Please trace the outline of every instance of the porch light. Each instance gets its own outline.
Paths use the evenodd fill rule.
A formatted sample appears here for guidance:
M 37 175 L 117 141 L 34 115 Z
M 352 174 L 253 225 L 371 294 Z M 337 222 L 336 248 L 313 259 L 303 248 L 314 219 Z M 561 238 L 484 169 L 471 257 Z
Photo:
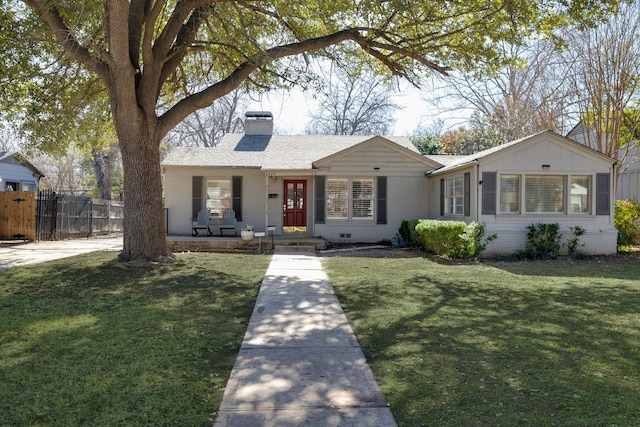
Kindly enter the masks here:
M 547 170 L 550 169 L 550 164 L 543 164 L 542 167 L 543 170 Z

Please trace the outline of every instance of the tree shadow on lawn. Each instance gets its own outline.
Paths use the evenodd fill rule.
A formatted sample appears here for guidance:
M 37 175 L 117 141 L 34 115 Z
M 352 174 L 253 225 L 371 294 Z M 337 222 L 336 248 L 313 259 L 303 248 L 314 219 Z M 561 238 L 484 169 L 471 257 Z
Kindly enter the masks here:
M 505 286 L 452 277 L 443 280 L 432 276 L 417 274 L 405 280 L 399 287 L 376 283 L 339 289 L 338 293 L 357 332 L 358 337 L 399 425 L 637 425 L 640 421 L 640 327 L 638 285 L 588 286 L 569 284 L 539 287 L 528 278 L 520 278 L 525 282 Z
M 213 268 L 211 258 L 193 257 L 179 265 L 148 268 L 119 268 L 103 261 L 89 262 L 85 267 L 80 257 L 56 262 L 55 270 L 46 265 L 3 272 L 0 278 L 0 307 L 4 316 L 0 331 L 0 373 L 3 385 L 0 391 L 0 411 L 7 422 L 16 425 L 47 423 L 54 425 L 178 424 L 185 425 L 203 425 L 218 406 L 250 316 L 262 276 L 244 276 Z M 40 284 L 32 279 L 45 274 Z
M 554 260 L 539 260 L 519 259 L 515 256 L 472 259 L 460 259 L 444 257 L 427 253 L 417 248 L 387 248 L 385 249 L 361 250 L 348 252 L 328 253 L 320 254 L 324 258 L 339 257 L 362 258 L 400 259 L 422 258 L 427 262 L 433 262 L 439 265 L 455 267 L 456 266 L 471 266 L 478 265 L 494 267 L 517 275 L 536 276 L 581 277 L 592 279 L 603 278 L 609 278 L 633 280 L 640 280 L 640 253 L 603 256 L 592 256 L 581 259 L 565 256 L 560 257 Z

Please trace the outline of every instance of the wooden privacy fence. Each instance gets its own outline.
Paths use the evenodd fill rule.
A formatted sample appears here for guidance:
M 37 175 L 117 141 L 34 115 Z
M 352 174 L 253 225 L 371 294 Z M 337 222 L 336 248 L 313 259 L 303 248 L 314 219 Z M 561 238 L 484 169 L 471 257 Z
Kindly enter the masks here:
M 6 192 L 0 192 L 0 240 L 13 240 L 18 239 L 35 240 L 36 236 L 36 200 L 35 193 L 31 192 L 20 192 L 8 191 Z
M 104 234 L 122 231 L 123 221 L 123 203 L 109 200 L 97 199 L 86 196 L 79 196 L 60 194 L 48 190 L 39 192 L 37 210 L 37 240 L 53 240 L 85 237 L 95 234 Z

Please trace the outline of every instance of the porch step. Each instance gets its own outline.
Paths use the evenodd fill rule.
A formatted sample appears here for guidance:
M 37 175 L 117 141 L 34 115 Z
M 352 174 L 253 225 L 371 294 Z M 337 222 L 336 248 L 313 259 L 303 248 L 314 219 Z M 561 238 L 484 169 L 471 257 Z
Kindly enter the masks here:
M 313 252 L 317 251 L 315 246 L 307 245 L 294 245 L 288 244 L 290 245 L 275 245 L 274 249 L 275 253 L 282 252 Z

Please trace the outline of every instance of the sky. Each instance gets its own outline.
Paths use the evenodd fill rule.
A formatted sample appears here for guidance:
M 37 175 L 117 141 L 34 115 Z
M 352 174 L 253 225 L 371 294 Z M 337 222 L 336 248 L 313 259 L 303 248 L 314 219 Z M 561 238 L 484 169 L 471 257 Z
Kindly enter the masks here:
M 452 113 L 444 113 L 435 105 L 427 100 L 428 96 L 425 95 L 427 89 L 420 91 L 407 83 L 401 83 L 399 94 L 393 96 L 393 100 L 402 108 L 395 113 L 396 121 L 392 134 L 400 136 L 406 136 L 410 134 L 420 125 L 429 126 L 439 119 L 444 121 L 446 127 L 453 127 L 463 123 L 471 112 L 459 111 Z M 308 113 L 314 109 L 314 100 L 300 90 L 294 90 L 290 92 L 271 93 L 263 96 L 261 100 L 250 102 L 247 111 L 270 111 L 274 117 L 274 125 L 278 134 L 305 134 L 305 125 L 309 120 Z

